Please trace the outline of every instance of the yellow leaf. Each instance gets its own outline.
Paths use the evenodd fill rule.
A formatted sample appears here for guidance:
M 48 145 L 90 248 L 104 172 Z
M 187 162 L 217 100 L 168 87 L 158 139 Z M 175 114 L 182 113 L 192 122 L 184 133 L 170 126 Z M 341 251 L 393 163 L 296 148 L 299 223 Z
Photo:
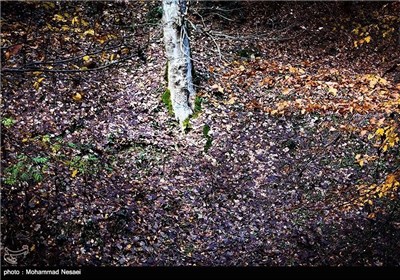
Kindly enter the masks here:
M 388 84 L 387 80 L 383 78 L 379 78 L 379 84 L 383 85 L 384 86 Z
M 88 61 L 90 58 L 91 57 L 87 55 L 82 58 L 84 61 Z
M 370 88 L 374 88 L 378 82 L 379 80 L 380 79 L 375 76 L 372 76 L 368 78 L 370 82 L 369 81 L 369 86 Z
M 354 47 L 356 47 L 357 49 L 358 45 L 358 41 L 354 41 Z
M 77 101 L 81 101 L 82 99 L 82 94 L 81 94 L 77 92 L 77 93 L 74 94 L 72 98 L 73 98 L 73 100 Z
M 371 40 L 371 36 L 368 36 L 364 38 L 364 40 L 366 43 L 370 43 Z
M 86 21 L 82 19 L 81 20 L 81 24 L 85 27 L 89 25 L 90 24 Z
M 92 35 L 92 37 L 95 33 L 93 29 L 90 29 L 86 31 L 82 34 L 86 36 L 87 35 Z
M 380 128 L 376 130 L 375 134 L 378 135 L 383 136 L 384 134 L 384 129 L 382 128 Z
M 57 21 L 61 21 L 65 22 L 65 20 L 63 16 L 58 14 L 55 14 L 53 18 L 53 20 Z
M 24 138 L 23 140 L 22 138 L 22 143 L 28 142 L 30 140 L 28 138 Z
M 244 71 L 245 69 L 245 68 L 242 64 L 239 68 L 239 70 Z
M 75 178 L 78 172 L 78 170 L 74 169 L 71 174 L 71 177 L 74 178 Z
M 337 92 L 338 90 L 332 87 L 329 87 L 328 90 L 328 92 L 336 96 L 337 94 Z
M 43 78 L 44 77 L 40 78 L 35 82 L 34 83 L 33 87 L 37 90 L 39 89 L 41 82 L 45 79 Z
M 111 53 L 110 60 L 110 61 L 114 60 L 115 56 L 114 52 L 112 55 Z
M 79 20 L 77 16 L 73 17 L 73 19 L 71 21 L 72 25 L 79 24 Z

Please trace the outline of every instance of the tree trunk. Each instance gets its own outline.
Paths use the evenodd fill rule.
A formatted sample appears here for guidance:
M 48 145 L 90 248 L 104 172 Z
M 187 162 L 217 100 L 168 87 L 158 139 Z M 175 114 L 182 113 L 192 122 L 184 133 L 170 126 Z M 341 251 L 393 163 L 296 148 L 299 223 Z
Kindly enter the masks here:
M 170 92 L 172 106 L 175 116 L 179 121 L 181 126 L 183 126 L 183 122 L 192 114 L 191 102 L 194 98 L 195 94 L 192 77 L 192 64 L 190 50 L 190 44 L 187 29 L 187 25 L 183 16 L 186 11 L 186 0 L 162 0 L 163 10 L 163 28 L 165 49 L 167 60 L 167 66 L 168 88 Z

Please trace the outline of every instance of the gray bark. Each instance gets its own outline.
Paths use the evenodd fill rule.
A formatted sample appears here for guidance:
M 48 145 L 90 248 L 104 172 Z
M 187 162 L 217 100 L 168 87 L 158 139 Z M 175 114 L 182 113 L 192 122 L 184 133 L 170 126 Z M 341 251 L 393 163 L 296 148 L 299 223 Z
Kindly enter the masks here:
M 165 50 L 168 66 L 168 88 L 171 94 L 171 102 L 175 116 L 179 121 L 182 127 L 183 122 L 193 113 L 190 102 L 194 99 L 195 93 L 192 77 L 192 65 L 190 49 L 190 44 L 188 36 L 187 27 L 183 14 L 185 13 L 186 7 L 186 0 L 162 0 L 163 10 L 163 27 Z

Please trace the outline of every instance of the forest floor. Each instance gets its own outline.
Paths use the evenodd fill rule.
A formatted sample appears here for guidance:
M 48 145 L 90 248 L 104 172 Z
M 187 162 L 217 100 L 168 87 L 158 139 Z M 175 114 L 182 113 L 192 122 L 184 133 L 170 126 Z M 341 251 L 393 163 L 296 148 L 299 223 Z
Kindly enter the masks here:
M 111 265 L 122 266 L 145 265 L 363 265 L 400 265 L 399 142 L 400 85 L 399 42 L 400 6 L 398 2 L 374 3 L 272 3 L 222 2 L 215 4 L 201 2 L 190 8 L 192 50 L 200 111 L 186 132 L 182 132 L 162 101 L 165 88 L 165 62 L 159 2 L 138 1 L 129 3 L 95 2 L 86 3 L 18 2 L 2 3 L 2 79 L 2 147 L 1 249 L 17 250 L 28 244 L 29 253 L 17 262 L 21 265 Z

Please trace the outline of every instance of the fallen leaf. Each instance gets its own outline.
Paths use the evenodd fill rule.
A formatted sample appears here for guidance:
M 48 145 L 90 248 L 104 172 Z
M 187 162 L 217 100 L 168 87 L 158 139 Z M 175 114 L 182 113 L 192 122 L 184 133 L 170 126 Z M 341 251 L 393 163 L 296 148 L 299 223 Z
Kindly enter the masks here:
M 90 29 L 86 31 L 82 34 L 86 36 L 87 35 L 92 35 L 92 37 L 95 33 L 93 29 Z
M 78 172 L 78 170 L 74 169 L 71 174 L 71 177 L 74 178 L 75 178 Z
M 282 94 L 285 95 L 289 94 L 292 90 L 293 89 L 287 88 L 286 88 L 282 90 Z
M 73 17 L 73 19 L 71 21 L 72 25 L 79 24 L 79 20 L 77 16 Z
M 363 130 L 360 132 L 360 136 L 363 137 L 368 131 L 367 130 Z
M 82 95 L 82 94 L 78 92 L 76 93 L 72 96 L 73 100 L 77 101 L 81 101 L 83 96 Z
M 328 90 L 328 92 L 336 96 L 337 95 L 337 91 L 339 91 L 333 87 L 329 87 Z
M 236 97 L 232 97 L 226 102 L 224 103 L 226 104 L 234 104 L 237 98 Z
M 222 93 L 224 93 L 224 89 L 218 84 L 215 84 L 211 86 L 211 89 L 218 89 L 216 90 Z
M 7 52 L 5 53 L 5 57 L 7 60 L 11 57 L 19 53 L 20 49 L 21 50 L 23 46 L 23 44 L 18 44 L 13 46 L 12 46 L 8 48 Z
M 375 213 L 371 213 L 366 217 L 370 219 L 375 219 L 376 215 Z
M 43 77 L 41 78 L 40 78 L 36 81 L 34 82 L 33 87 L 37 90 L 38 90 L 41 84 L 44 79 Z

